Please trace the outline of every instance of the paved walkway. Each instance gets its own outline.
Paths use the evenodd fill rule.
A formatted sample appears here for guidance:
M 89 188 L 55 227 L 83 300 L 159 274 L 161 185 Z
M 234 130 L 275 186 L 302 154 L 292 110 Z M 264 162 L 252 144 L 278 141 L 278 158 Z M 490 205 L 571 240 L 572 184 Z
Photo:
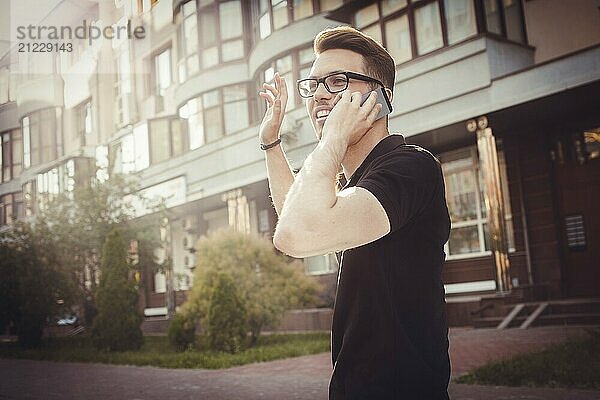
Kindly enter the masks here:
M 183 370 L 92 364 L 43 362 L 37 361 L 0 359 L 0 399 L 45 399 L 160 400 L 166 399 L 249 400 L 257 399 L 272 400 L 292 399 L 307 400 L 326 400 L 328 379 L 331 371 L 329 353 L 248 365 L 224 370 Z M 507 357 L 518 352 L 535 350 L 570 337 L 578 337 L 586 334 L 582 328 L 543 327 L 526 330 L 475 330 L 453 329 L 450 334 L 453 376 L 492 359 Z M 449 390 L 453 400 L 506 400 L 510 399 L 545 400 L 600 400 L 600 391 L 491 387 L 451 384 Z

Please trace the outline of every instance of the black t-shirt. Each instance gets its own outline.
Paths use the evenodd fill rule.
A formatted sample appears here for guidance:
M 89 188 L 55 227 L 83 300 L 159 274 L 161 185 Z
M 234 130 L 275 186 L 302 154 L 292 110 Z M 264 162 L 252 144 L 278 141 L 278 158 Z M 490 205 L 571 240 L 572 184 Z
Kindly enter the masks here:
M 372 243 L 343 251 L 339 273 L 332 328 L 332 357 L 334 368 L 329 389 L 329 399 L 423 399 L 432 400 L 448 398 L 447 389 L 450 373 L 450 364 L 448 354 L 448 330 L 441 270 L 445 259 L 444 244 L 449 237 L 450 223 L 445 197 L 444 181 L 439 161 L 428 151 L 418 146 L 406 144 L 403 135 L 391 135 L 378 142 L 344 187 L 358 186 L 369 190 L 379 201 L 387 213 L 391 226 L 390 233 Z

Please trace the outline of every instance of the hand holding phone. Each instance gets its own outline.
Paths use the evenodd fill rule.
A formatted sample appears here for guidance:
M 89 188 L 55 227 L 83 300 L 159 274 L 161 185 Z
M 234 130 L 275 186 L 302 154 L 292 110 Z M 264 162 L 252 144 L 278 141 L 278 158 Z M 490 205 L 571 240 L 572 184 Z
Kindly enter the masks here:
M 377 120 L 391 113 L 392 109 L 391 103 L 383 87 L 380 87 L 370 92 L 368 92 L 362 95 L 361 105 L 364 103 L 373 91 L 376 92 L 377 96 L 376 100 L 376 104 L 378 103 L 382 104 L 382 108 L 380 112 L 377 116 L 375 120 Z

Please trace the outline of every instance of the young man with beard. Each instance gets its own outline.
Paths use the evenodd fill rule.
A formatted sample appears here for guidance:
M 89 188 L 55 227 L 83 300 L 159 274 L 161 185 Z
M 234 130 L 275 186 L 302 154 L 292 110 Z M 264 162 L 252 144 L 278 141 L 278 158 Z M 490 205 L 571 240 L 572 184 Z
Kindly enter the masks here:
M 362 95 L 383 86 L 391 99 L 395 76 L 395 63 L 387 51 L 371 38 L 350 27 L 338 27 L 320 32 L 314 40 L 315 59 L 308 78 L 299 80 L 297 90 L 306 100 L 306 108 L 319 142 L 314 150 L 306 159 L 300 172 L 295 176 L 280 145 L 279 133 L 287 99 L 288 87 L 277 73 L 273 85 L 265 83 L 260 96 L 267 101 L 267 109 L 260 127 L 259 138 L 265 154 L 271 196 L 279 218 L 273 241 L 275 246 L 284 253 L 299 258 L 342 251 L 332 326 L 332 351 L 333 371 L 329 387 L 329 399 L 448 399 L 447 388 L 450 372 L 444 290 L 440 273 L 445 259 L 443 247 L 448 238 L 450 227 L 441 165 L 431 153 L 420 147 L 406 144 L 402 135 L 389 133 L 387 117 L 375 120 L 381 108 L 373 94 L 361 105 Z M 341 167 L 348 183 L 338 193 L 333 183 Z

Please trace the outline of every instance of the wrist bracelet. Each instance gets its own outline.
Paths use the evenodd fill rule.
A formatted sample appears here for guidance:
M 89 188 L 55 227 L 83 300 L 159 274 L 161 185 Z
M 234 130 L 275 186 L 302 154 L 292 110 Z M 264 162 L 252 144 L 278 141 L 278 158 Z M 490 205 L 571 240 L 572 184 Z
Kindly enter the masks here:
M 273 147 L 274 147 L 280 143 L 281 143 L 281 138 L 278 138 L 277 140 L 272 143 L 266 145 L 261 143 L 260 146 L 261 150 L 267 150 Z

